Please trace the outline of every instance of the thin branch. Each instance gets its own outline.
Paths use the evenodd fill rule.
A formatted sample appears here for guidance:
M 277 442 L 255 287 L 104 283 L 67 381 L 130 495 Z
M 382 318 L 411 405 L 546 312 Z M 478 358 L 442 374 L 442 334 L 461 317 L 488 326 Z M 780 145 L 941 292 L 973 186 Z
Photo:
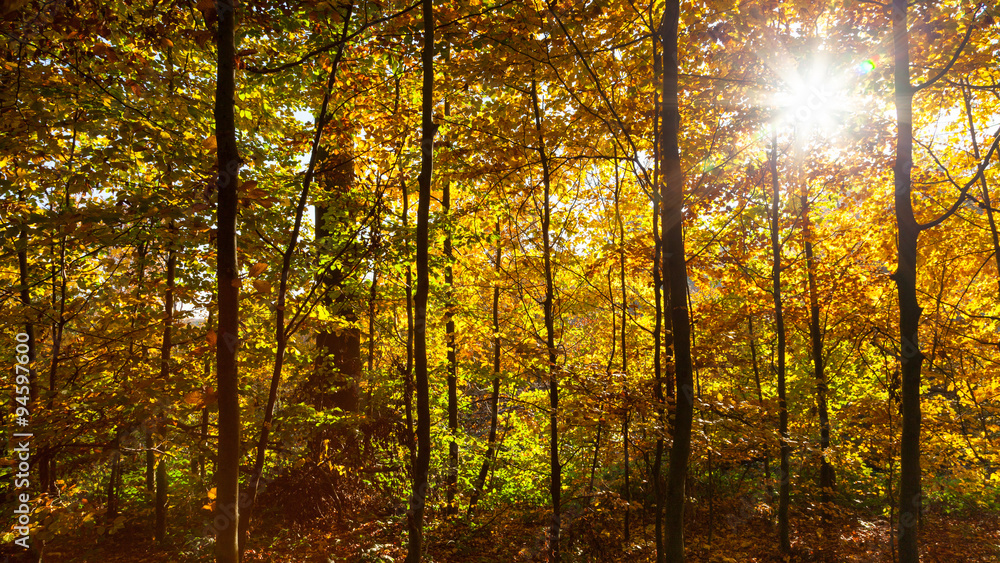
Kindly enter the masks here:
M 977 172 L 960 190 L 960 195 L 952 207 L 936 219 L 924 224 L 918 224 L 918 229 L 921 231 L 932 228 L 940 224 L 949 217 L 956 212 L 961 205 L 967 198 L 970 187 L 976 183 L 983 174 L 991 159 L 1000 144 L 1000 127 L 994 135 L 992 143 L 989 150 L 980 164 L 977 168 Z
M 951 59 L 943 69 L 936 75 L 922 84 L 912 86 L 910 90 L 914 93 L 934 84 L 950 71 L 950 70 L 957 61 L 965 47 L 968 43 L 975 28 L 974 24 L 975 14 L 981 8 L 981 4 L 973 13 L 973 20 L 967 27 L 966 33 Z

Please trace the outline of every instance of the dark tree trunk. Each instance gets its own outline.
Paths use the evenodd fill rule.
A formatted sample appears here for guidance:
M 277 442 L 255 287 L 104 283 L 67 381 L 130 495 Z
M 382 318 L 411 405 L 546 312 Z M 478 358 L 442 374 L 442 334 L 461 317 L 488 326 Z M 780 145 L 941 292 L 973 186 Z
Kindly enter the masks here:
M 448 405 L 448 425 L 450 437 L 446 481 L 446 514 L 452 516 L 458 514 L 458 505 L 455 499 L 458 483 L 459 447 L 456 438 L 458 430 L 457 366 L 456 343 L 456 330 L 454 318 L 455 306 L 453 287 L 453 267 L 454 261 L 451 216 L 451 181 L 444 181 L 441 201 L 445 232 L 443 247 L 445 259 L 445 313 L 444 317 L 446 328 Z M 447 120 L 450 116 L 450 104 L 447 97 L 444 101 L 444 116 Z M 450 60 L 450 52 L 446 42 L 444 49 L 445 65 Z
M 161 455 L 156 468 L 156 494 L 155 517 L 155 539 L 158 544 L 162 545 L 165 543 L 168 488 L 168 478 L 166 464 L 167 459 L 165 455 Z
M 758 362 L 756 340 L 753 324 L 753 315 L 748 315 L 748 327 L 752 366 L 758 399 L 759 408 L 764 411 L 764 404 Z M 771 480 L 770 464 L 768 446 L 765 444 L 763 460 L 768 503 L 773 502 L 774 492 Z
M 772 185 L 772 193 L 770 215 L 770 235 L 772 251 L 772 289 L 777 339 L 777 380 L 779 408 L 780 473 L 778 518 L 779 548 L 782 554 L 790 553 L 790 544 L 788 514 L 790 487 L 789 460 L 791 448 L 788 439 L 788 415 L 786 397 L 786 340 L 781 289 L 781 247 L 779 234 L 780 222 L 777 141 L 776 131 L 772 128 L 771 151 L 769 162 Z
M 450 205 L 450 182 L 444 182 L 442 204 L 446 231 L 444 243 L 445 267 L 445 283 L 446 289 L 445 304 L 446 340 L 447 350 L 448 424 L 450 439 L 449 443 L 448 466 L 446 478 L 446 515 L 457 515 L 457 504 L 455 497 L 457 490 L 458 464 L 459 448 L 455 439 L 458 432 L 457 385 L 457 360 L 456 353 L 453 290 L 453 277 L 452 264 L 454 260 L 452 245 L 451 227 L 449 223 Z
M 494 269 L 495 281 L 493 291 L 492 313 L 493 351 L 493 369 L 492 392 L 490 398 L 490 410 L 491 418 L 487 452 L 484 457 L 483 463 L 477 478 L 470 502 L 469 513 L 471 515 L 484 488 L 497 447 L 498 410 L 499 402 L 501 363 L 501 347 L 499 321 L 500 280 L 501 270 L 501 227 L 499 217 L 496 224 L 497 235 L 497 244 Z
M 537 148 L 542 166 L 543 193 L 541 225 L 543 245 L 543 257 L 546 292 L 543 304 L 546 331 L 547 367 L 549 378 L 550 425 L 550 491 L 552 510 L 549 539 L 549 563 L 556 563 L 560 562 L 560 527 L 561 468 L 558 449 L 559 442 L 558 419 L 559 386 L 555 344 L 554 295 L 553 271 L 551 260 L 550 217 L 551 172 L 545 145 L 536 82 L 533 78 L 531 90 L 534 118 L 538 144 Z
M 237 220 L 239 173 L 241 162 L 236 141 L 235 104 L 235 13 L 233 0 L 217 0 L 218 14 L 217 45 L 218 52 L 217 83 L 214 112 L 216 137 L 218 146 L 217 263 L 217 289 L 219 316 L 219 336 L 217 344 L 218 436 L 218 458 L 216 476 L 217 497 L 214 524 L 216 535 L 216 563 L 237 563 L 239 559 L 238 534 L 239 507 L 238 502 L 240 445 L 239 385 L 237 355 L 239 343 L 239 283 L 237 259 Z
M 894 166 L 894 204 L 898 234 L 897 268 L 894 277 L 898 289 L 902 396 L 902 418 L 898 536 L 900 563 L 918 563 L 918 524 L 921 511 L 920 456 L 920 434 L 921 418 L 919 393 L 923 355 L 920 350 L 918 332 L 922 310 L 917 300 L 916 289 L 917 246 L 920 229 L 914 215 L 911 198 L 912 141 L 912 100 L 914 92 L 909 79 L 909 38 L 907 26 L 907 0 L 892 0 L 892 21 L 894 56 L 894 85 L 897 120 L 896 152 Z
M 662 121 L 663 125 L 662 170 L 664 181 L 663 193 L 664 273 L 667 278 L 670 296 L 669 300 L 676 387 L 676 412 L 667 483 L 665 524 L 667 533 L 665 549 L 666 561 L 673 563 L 684 563 L 683 517 L 685 500 L 685 487 L 690 449 L 694 392 L 693 369 L 690 342 L 690 325 L 687 302 L 687 281 L 683 229 L 683 189 L 684 179 L 680 161 L 679 139 L 680 119 L 678 100 L 678 29 L 680 10 L 679 0 L 668 0 L 665 7 L 664 20 L 661 30 L 664 53 Z
M 629 438 L 630 415 L 629 394 L 627 373 L 628 359 L 626 344 L 627 303 L 625 239 L 624 224 L 620 208 L 621 198 L 621 184 L 619 174 L 616 147 L 615 152 L 615 212 L 619 235 L 619 257 L 621 293 L 621 325 L 620 329 L 621 347 L 621 373 L 624 389 L 625 408 L 622 422 L 624 469 L 624 492 L 623 496 L 626 502 L 623 526 L 625 542 L 630 543 L 630 506 L 631 500 Z
M 204 404 L 201 410 L 201 421 L 197 461 L 199 478 L 204 484 L 206 477 L 206 462 L 204 454 L 207 446 L 209 419 L 208 405 Z M 205 381 L 209 381 L 212 374 L 212 362 L 210 357 L 206 357 L 204 365 L 204 377 Z M 209 309 L 206 325 L 206 331 L 213 330 L 214 322 L 214 311 Z
M 817 411 L 820 428 L 820 444 L 821 448 L 820 469 L 820 488 L 824 522 L 830 518 L 828 513 L 834 490 L 835 472 L 829 461 L 830 435 L 830 426 L 828 410 L 828 383 L 823 358 L 823 338 L 821 330 L 820 308 L 816 278 L 816 261 L 813 250 L 811 219 L 809 213 L 809 203 L 808 186 L 804 184 L 802 200 L 802 223 L 810 308 L 810 331 L 811 351 L 814 367 L 814 376 L 816 383 L 816 393 Z
M 29 241 L 28 231 L 29 229 L 27 221 L 21 225 L 17 246 L 17 252 L 21 303 L 23 307 L 25 319 L 24 330 L 27 337 L 26 344 L 28 348 L 29 371 L 28 375 L 29 397 L 32 406 L 38 398 L 38 388 L 36 372 L 33 366 L 36 358 L 36 350 L 34 324 L 32 318 L 29 273 L 29 267 L 27 253 Z M 25 199 L 22 194 L 21 200 Z
M 173 248 L 172 241 L 168 241 L 168 253 L 166 263 L 166 292 L 164 302 L 164 309 L 165 317 L 161 350 L 159 378 L 165 382 L 170 376 L 170 361 L 172 346 L 172 327 L 174 315 L 174 296 L 176 261 L 176 254 Z M 168 485 L 166 466 L 167 458 L 165 454 L 166 448 L 164 415 L 158 414 L 159 423 L 158 428 L 159 439 L 163 445 L 156 470 L 155 495 L 155 521 L 154 536 L 158 544 L 164 543 L 166 531 L 167 489 Z M 172 223 L 168 232 L 172 238 L 176 232 Z
M 353 325 L 359 320 L 351 302 L 348 275 L 342 268 L 333 268 L 320 276 L 324 294 L 324 304 L 331 312 L 349 326 L 335 331 L 322 330 L 316 335 L 317 359 L 316 370 L 309 384 L 309 400 L 318 409 L 340 408 L 344 413 L 357 411 L 359 398 L 358 383 L 362 372 L 361 339 L 360 329 Z M 334 254 L 341 253 L 346 257 L 357 258 L 355 241 L 342 241 L 336 232 L 338 223 L 327 214 L 348 210 L 355 213 L 351 192 L 355 181 L 353 157 L 345 151 L 327 156 L 321 149 L 321 167 L 320 185 L 331 200 L 315 202 L 316 241 L 325 249 L 319 251 Z M 348 245 L 346 250 L 336 249 L 339 245 Z
M 612 325 L 610 335 L 610 351 L 606 368 L 606 378 L 609 383 L 614 381 L 615 376 L 613 370 L 616 356 L 618 332 L 617 327 L 617 310 L 615 302 L 613 283 L 613 265 L 609 265 L 607 276 L 609 304 L 611 315 Z M 603 427 L 603 404 L 599 405 L 600 415 L 598 419 L 598 430 L 595 442 L 595 447 L 591 470 L 591 479 L 590 490 L 592 493 L 594 476 L 596 469 L 598 458 L 600 439 Z M 612 230 L 611 237 L 611 244 L 615 245 L 615 234 Z M 624 487 L 620 496 L 624 497 Z M 588 497 L 587 501 L 588 505 L 590 500 Z
M 416 461 L 415 426 L 413 408 L 413 400 L 414 384 L 413 379 L 414 357 L 414 308 L 412 270 L 410 264 L 409 209 L 408 189 L 402 175 L 401 171 L 402 211 L 402 222 L 405 235 L 404 242 L 404 252 L 407 262 L 405 276 L 405 286 L 407 321 L 406 348 L 406 363 L 403 371 L 404 387 L 403 391 L 406 426 L 405 444 L 409 450 L 410 468 L 416 468 Z M 397 84 L 397 98 L 398 96 L 398 82 Z
M 121 432 L 120 428 L 116 428 L 115 435 L 111 445 L 111 453 L 112 457 L 110 465 L 110 473 L 106 496 L 107 500 L 106 505 L 105 524 L 110 527 L 118 513 L 119 484 L 121 467 L 120 460 L 120 442 Z
M 653 120 L 654 176 L 652 195 L 652 232 L 654 244 L 654 252 L 652 268 L 652 276 L 654 288 L 654 303 L 655 313 L 653 339 L 654 396 L 659 429 L 657 437 L 650 481 L 653 487 L 655 512 L 654 517 L 654 538 L 656 557 L 656 563 L 664 563 L 665 557 L 663 541 L 664 485 L 662 479 L 662 460 L 664 449 L 663 430 L 667 424 L 663 386 L 663 369 L 661 355 L 662 346 L 663 302 L 662 298 L 664 287 L 661 274 L 662 268 L 662 239 L 660 233 L 659 219 L 661 214 L 660 179 L 660 151 L 662 144 L 660 137 L 661 131 L 659 117 L 662 105 L 658 96 L 654 102 L 655 116 Z M 663 60 L 658 52 L 659 39 L 655 33 L 651 39 L 653 58 L 654 80 L 660 79 Z
M 433 122 L 434 52 L 434 19 L 433 0 L 424 0 L 422 11 L 424 42 L 422 53 L 422 130 L 416 246 L 417 285 L 415 298 L 414 339 L 415 378 L 417 398 L 417 452 L 413 469 L 412 494 L 407 522 L 408 534 L 408 547 L 406 563 L 417 563 L 421 558 L 423 539 L 423 526 L 428 484 L 428 473 L 430 458 L 430 417 L 428 365 L 426 331 L 427 325 L 427 306 L 429 290 L 428 238 L 434 139 L 438 126 Z

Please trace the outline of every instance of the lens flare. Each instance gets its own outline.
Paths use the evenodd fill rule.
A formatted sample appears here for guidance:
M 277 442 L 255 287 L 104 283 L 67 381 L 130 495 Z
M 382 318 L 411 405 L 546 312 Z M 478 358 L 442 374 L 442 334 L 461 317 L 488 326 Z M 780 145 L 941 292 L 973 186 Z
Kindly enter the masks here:
M 875 60 L 869 59 L 862 62 L 858 67 L 859 72 L 862 74 L 867 74 L 871 72 L 875 69 L 876 65 Z

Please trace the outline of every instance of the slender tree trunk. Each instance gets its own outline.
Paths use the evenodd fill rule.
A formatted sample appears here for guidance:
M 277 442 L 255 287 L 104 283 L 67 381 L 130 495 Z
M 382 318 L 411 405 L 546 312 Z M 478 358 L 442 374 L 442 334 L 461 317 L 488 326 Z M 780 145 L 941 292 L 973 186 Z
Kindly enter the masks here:
M 685 486 L 690 450 L 694 392 L 693 369 L 690 342 L 690 325 L 687 302 L 687 280 L 682 218 L 684 179 L 680 161 L 679 139 L 680 119 L 678 100 L 678 30 L 680 10 L 679 0 L 667 0 L 661 32 L 664 52 L 663 86 L 664 98 L 661 117 L 663 125 L 662 171 L 664 178 L 663 216 L 664 242 L 664 269 L 670 292 L 670 313 L 677 394 L 676 399 L 676 413 L 667 484 L 665 524 L 667 532 L 665 549 L 666 561 L 673 563 L 684 563 L 683 517 L 685 500 Z
M 617 340 L 618 336 L 617 323 L 617 311 L 615 303 L 613 283 L 613 265 L 609 265 L 607 276 L 609 302 L 610 306 L 612 324 L 610 344 L 610 351 L 606 368 L 606 378 L 609 383 L 613 381 L 615 376 L 613 370 L 617 348 Z M 594 475 L 597 465 L 601 433 L 603 426 L 603 402 L 599 407 L 602 416 L 598 419 L 598 430 L 595 442 L 595 448 L 591 472 L 591 485 L 590 490 L 592 493 Z M 611 244 L 615 245 L 615 234 L 612 230 L 611 237 Z M 624 499 L 624 488 L 621 495 Z M 586 501 L 589 505 L 590 498 Z
M 811 221 L 809 213 L 809 203 L 808 186 L 803 182 L 802 223 L 810 307 L 810 330 L 811 350 L 814 367 L 814 377 L 816 381 L 816 396 L 820 433 L 821 459 L 820 476 L 821 501 L 823 505 L 823 519 L 828 522 L 829 516 L 828 512 L 834 490 L 835 472 L 829 461 L 830 435 L 830 425 L 827 400 L 828 392 L 828 383 L 823 358 L 823 338 L 821 332 L 820 310 L 816 278 L 816 261 L 813 250 Z
M 453 291 L 453 265 L 454 259 L 452 243 L 452 230 L 450 222 L 451 199 L 450 194 L 450 182 L 444 182 L 441 201 L 445 227 L 444 251 L 445 261 L 445 313 L 447 357 L 448 414 L 449 442 L 448 465 L 446 479 L 446 514 L 452 516 L 457 514 L 458 508 L 455 498 L 457 488 L 459 447 L 456 438 L 458 431 L 457 366 L 454 312 L 455 305 Z M 449 115 L 449 104 L 445 101 L 445 117 Z
M 401 171 L 402 209 L 402 222 L 405 235 L 403 247 L 407 262 L 405 276 L 405 285 L 407 320 L 406 351 L 406 363 L 403 374 L 404 382 L 404 409 L 407 429 L 405 443 L 409 451 L 410 467 L 415 469 L 416 463 L 415 426 L 413 412 L 413 397 L 414 385 L 413 379 L 414 357 L 414 306 L 412 276 L 412 269 L 410 265 L 410 251 L 409 222 L 408 218 L 409 214 L 408 188 L 403 180 Z
M 412 493 L 407 523 L 408 531 L 408 550 L 405 563 L 417 563 L 422 555 L 423 526 L 428 484 L 428 473 L 430 458 L 430 417 L 428 363 L 426 334 L 427 322 L 427 306 L 429 290 L 428 238 L 433 160 L 433 145 L 438 126 L 433 122 L 434 68 L 433 62 L 435 38 L 433 0 L 424 0 L 422 11 L 424 42 L 422 53 L 422 129 L 416 247 L 417 288 L 415 297 L 414 338 L 415 379 L 417 396 L 417 451 L 413 471 Z
M 208 405 L 204 404 L 201 410 L 201 421 L 197 461 L 199 478 L 203 484 L 206 478 L 206 462 L 204 452 L 207 446 L 209 418 Z M 209 381 L 212 374 L 212 362 L 210 357 L 206 357 L 204 365 L 204 377 L 205 381 Z M 214 321 L 214 310 L 209 308 L 206 324 L 206 331 L 213 331 Z
M 748 315 L 748 328 L 753 372 L 758 399 L 759 408 L 763 411 L 764 404 L 758 362 L 756 341 L 753 324 L 753 315 Z M 774 491 L 772 486 L 768 451 L 766 445 L 763 458 L 765 474 L 765 481 L 767 489 L 768 503 L 773 502 L 774 495 Z
M 49 387 L 46 408 L 52 411 L 57 394 L 56 384 L 59 366 L 61 361 L 63 333 L 69 320 L 66 316 L 67 285 L 66 258 L 67 234 L 64 230 L 60 236 L 58 264 L 53 261 L 52 285 L 52 308 L 59 311 L 52 328 L 52 347 L 49 374 Z M 56 462 L 55 455 L 59 447 L 53 444 L 42 448 L 39 457 L 41 484 L 41 491 L 45 493 L 56 494 Z M 79 110 L 74 113 L 71 141 L 67 169 L 68 174 L 73 174 L 77 141 L 77 129 Z M 63 212 L 70 213 L 74 210 L 68 181 L 64 184 L 63 201 Z
M 172 346 L 172 327 L 174 315 L 174 296 L 176 261 L 176 256 L 172 240 L 168 240 L 168 253 L 166 263 L 166 291 L 164 303 L 165 319 L 164 323 L 160 362 L 160 379 L 166 381 L 170 375 L 170 361 Z M 167 458 L 165 454 L 166 448 L 164 416 L 161 412 L 158 416 L 158 432 L 160 441 L 164 444 L 157 463 L 155 489 L 155 527 L 154 535 L 156 542 L 162 545 L 165 541 L 168 479 L 166 468 Z M 171 238 L 176 233 L 172 223 L 169 230 Z
M 497 243 L 494 270 L 495 279 L 493 291 L 492 313 L 493 351 L 493 370 L 492 391 L 490 399 L 491 420 L 488 441 L 488 448 L 473 491 L 473 495 L 470 501 L 469 514 L 471 515 L 485 486 L 486 479 L 489 473 L 490 467 L 496 452 L 501 365 L 501 348 L 499 318 L 500 283 L 501 267 L 501 226 L 500 221 L 498 217 L 496 226 L 497 232 Z
M 151 494 L 155 494 L 155 474 L 156 458 L 154 448 L 153 430 L 147 421 L 143 428 L 144 436 L 145 466 L 145 483 L 146 491 Z
M 655 512 L 654 517 L 654 538 L 656 557 L 656 563 L 664 563 L 665 559 L 662 528 L 664 508 L 664 488 L 662 478 L 662 460 L 664 449 L 664 431 L 667 424 L 663 386 L 663 375 L 661 353 L 662 343 L 663 302 L 662 298 L 664 287 L 661 274 L 662 266 L 662 239 L 660 233 L 659 220 L 661 212 L 660 181 L 660 150 L 662 145 L 660 123 L 661 102 L 658 95 L 654 102 L 655 116 L 653 120 L 654 172 L 654 188 L 652 192 L 652 232 L 654 244 L 654 254 L 652 268 L 655 313 L 653 335 L 654 398 L 656 405 L 658 429 L 652 471 L 651 481 L 653 485 Z M 651 39 L 653 56 L 654 80 L 658 80 L 661 74 L 662 58 L 658 52 L 659 38 L 654 33 Z
M 240 444 L 239 384 L 237 357 L 239 342 L 239 283 L 237 257 L 237 217 L 240 158 L 236 141 L 235 102 L 235 13 L 233 0 L 217 0 L 218 20 L 217 38 L 218 60 L 214 118 L 218 149 L 217 258 L 217 289 L 219 316 L 219 338 L 217 344 L 218 436 L 218 458 L 216 476 L 217 497 L 214 524 L 216 535 L 216 563 L 237 563 L 239 558 L 238 535 L 239 508 L 238 503 Z
M 624 467 L 624 498 L 626 503 L 623 526 L 625 542 L 630 543 L 630 510 L 631 496 L 630 473 L 629 437 L 630 415 L 628 380 L 628 358 L 626 344 L 627 302 L 625 239 L 624 224 L 620 208 L 621 198 L 621 184 L 619 174 L 616 147 L 615 152 L 615 212 L 619 235 L 619 256 L 621 295 L 621 325 L 620 329 L 621 347 L 621 371 L 624 389 L 625 409 L 622 423 Z
M 110 473 L 108 485 L 106 493 L 106 501 L 105 524 L 109 527 L 118 513 L 118 491 L 117 487 L 120 470 L 120 428 L 116 428 L 115 432 L 115 436 L 112 442 L 112 457 L 110 465 Z
M 997 264 L 998 272 L 1000 272 L 1000 239 L 990 196 L 986 174 L 979 175 L 982 200 L 981 204 L 985 209 L 992 239 L 994 259 Z M 982 162 L 982 157 L 977 137 L 971 106 L 972 93 L 967 80 L 962 90 L 964 106 L 973 149 L 973 154 L 977 162 Z M 998 288 L 998 299 L 1000 299 L 1000 274 L 997 278 Z
M 26 220 L 21 226 L 17 246 L 18 269 L 19 275 L 20 297 L 25 316 L 24 329 L 27 339 L 26 344 L 28 348 L 29 372 L 28 376 L 29 386 L 29 399 L 33 406 L 38 397 L 37 375 L 33 366 L 36 359 L 36 349 L 34 325 L 32 320 L 30 287 L 27 251 L 29 243 L 28 224 Z M 24 198 L 22 193 L 21 198 L 22 203 Z
M 588 488 L 588 495 L 585 503 L 588 507 L 589 505 L 593 494 L 596 470 L 598 463 L 603 428 L 603 424 L 600 420 L 604 416 L 603 402 L 599 402 L 599 417 L 597 427 L 597 431 L 594 442 L 594 449 L 591 466 Z
M 346 38 L 353 11 L 353 5 L 348 4 L 341 40 L 332 65 L 320 109 L 316 118 L 317 127 L 314 132 L 310 157 L 296 209 L 292 232 L 288 244 L 283 254 L 279 282 L 274 330 L 276 350 L 266 407 L 257 443 L 254 464 L 243 507 L 243 514 L 239 522 L 240 554 L 241 560 L 247 547 L 250 527 L 263 473 L 270 432 L 273 424 L 274 412 L 290 330 L 285 321 L 287 301 L 288 279 L 291 272 L 291 263 L 298 241 L 310 189 L 316 173 L 316 168 L 322 140 L 323 125 L 327 122 L 327 111 L 332 89 L 346 43 Z
M 772 251 L 772 288 L 777 338 L 777 379 L 779 407 L 780 474 L 778 519 L 779 547 L 782 554 L 790 553 L 790 544 L 788 514 L 790 487 L 789 460 L 791 448 L 788 438 L 788 415 L 786 397 L 786 340 L 781 289 L 781 246 L 779 234 L 780 222 L 780 204 L 777 158 L 777 139 L 776 130 L 772 127 L 771 152 L 769 161 L 772 184 L 772 192 L 770 216 L 770 235 Z
M 917 300 L 916 283 L 917 244 L 920 230 L 914 215 L 911 198 L 912 140 L 912 108 L 913 90 L 909 78 L 909 38 L 907 26 L 907 0 L 892 0 L 892 21 L 894 56 L 894 86 L 897 117 L 897 140 L 894 167 L 894 204 L 898 233 L 897 267 L 894 277 L 898 289 L 902 396 L 902 418 L 898 536 L 900 563 L 919 563 L 917 522 L 921 513 L 920 456 L 920 431 L 921 419 L 919 391 L 923 358 L 919 344 L 919 321 L 922 311 Z
M 156 468 L 156 476 L 155 537 L 156 542 L 162 546 L 165 542 L 166 532 L 167 501 L 168 493 L 168 479 L 165 455 L 161 455 Z
M 379 292 L 378 294 L 379 272 L 377 262 L 373 260 L 372 277 L 369 294 L 368 329 L 367 369 L 369 382 L 375 383 L 373 378 L 376 347 L 375 331 L 378 312 L 378 304 Z M 380 217 L 376 217 L 374 222 L 373 231 L 374 240 L 379 241 L 381 235 L 379 231 L 381 219 Z M 381 246 L 380 241 L 374 244 Z M 370 387 L 369 389 L 369 400 L 370 398 Z M 371 407 L 370 400 L 368 406 Z
M 556 360 L 554 315 L 554 294 L 553 273 L 551 259 L 550 216 L 551 171 L 545 146 L 536 81 L 532 78 L 531 92 L 535 125 L 538 144 L 537 148 L 542 166 L 543 193 L 541 225 L 543 244 L 543 257 L 546 292 L 543 304 L 546 331 L 547 365 L 549 380 L 550 424 L 550 492 L 552 507 L 552 515 L 549 538 L 549 563 L 556 563 L 560 561 L 560 529 L 561 467 L 558 449 L 559 442 L 558 421 L 559 384 Z

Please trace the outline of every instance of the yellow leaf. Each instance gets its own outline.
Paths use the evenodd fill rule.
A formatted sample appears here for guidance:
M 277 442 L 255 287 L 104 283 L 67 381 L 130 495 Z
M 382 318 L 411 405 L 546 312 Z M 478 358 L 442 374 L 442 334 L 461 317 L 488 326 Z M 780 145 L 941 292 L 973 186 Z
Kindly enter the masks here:
M 201 147 L 208 150 L 213 150 L 217 149 L 217 143 L 216 136 L 212 135 L 205 139 Z

